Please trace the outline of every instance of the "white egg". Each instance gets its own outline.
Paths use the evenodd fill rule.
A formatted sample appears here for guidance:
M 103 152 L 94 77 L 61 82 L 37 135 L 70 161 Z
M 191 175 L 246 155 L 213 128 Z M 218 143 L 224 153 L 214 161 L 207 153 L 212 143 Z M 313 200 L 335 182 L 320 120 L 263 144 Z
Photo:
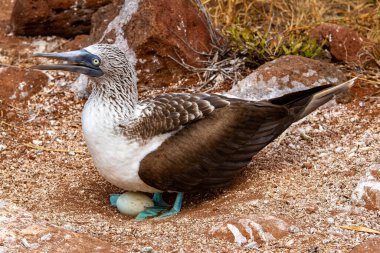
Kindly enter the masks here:
M 142 193 L 134 192 L 127 192 L 121 195 L 120 195 L 118 199 L 117 198 L 116 206 L 120 213 L 127 215 L 134 216 L 148 208 L 154 206 L 154 204 L 151 198 L 150 198 L 146 195 Z

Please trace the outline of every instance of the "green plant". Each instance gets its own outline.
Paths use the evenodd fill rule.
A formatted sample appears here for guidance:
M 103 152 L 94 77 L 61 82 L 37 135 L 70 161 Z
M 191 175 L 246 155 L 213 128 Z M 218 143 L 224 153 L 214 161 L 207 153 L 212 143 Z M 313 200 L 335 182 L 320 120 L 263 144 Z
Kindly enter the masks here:
M 277 58 L 284 55 L 298 55 L 310 58 L 322 57 L 324 53 L 323 47 L 325 42 L 320 43 L 303 34 L 291 34 L 287 36 L 283 34 L 267 33 L 261 33 L 258 29 L 254 30 L 246 28 L 243 28 L 233 25 L 226 31 L 229 36 L 232 49 L 236 54 L 244 56 L 248 64 L 254 67 L 263 64 L 263 63 Z

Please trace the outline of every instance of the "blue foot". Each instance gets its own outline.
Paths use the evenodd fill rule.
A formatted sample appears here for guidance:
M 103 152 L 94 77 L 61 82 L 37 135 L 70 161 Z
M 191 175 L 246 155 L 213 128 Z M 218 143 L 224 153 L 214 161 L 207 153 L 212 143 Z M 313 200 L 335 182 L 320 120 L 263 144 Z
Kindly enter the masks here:
M 154 219 L 160 219 L 165 218 L 172 217 L 176 215 L 180 212 L 182 206 L 183 198 L 183 194 L 184 193 L 180 192 L 176 194 L 178 195 L 177 196 L 175 202 L 172 209 L 166 212 L 165 212 L 159 216 Z
M 152 199 L 155 205 L 155 206 L 164 207 L 170 207 L 170 205 L 168 204 L 163 200 L 162 193 L 158 192 L 156 194 L 155 192 Z
M 166 212 L 165 212 L 159 216 L 158 216 L 153 219 L 162 219 L 172 217 L 178 214 L 180 211 L 173 209 L 170 210 Z
M 110 197 L 110 202 L 112 207 L 116 207 L 116 203 L 118 198 L 119 198 L 121 194 L 111 194 Z
M 157 206 L 149 208 L 148 209 L 141 212 L 137 215 L 135 219 L 138 220 L 143 220 L 150 217 L 155 217 L 161 212 L 167 209 L 166 207 L 160 207 Z

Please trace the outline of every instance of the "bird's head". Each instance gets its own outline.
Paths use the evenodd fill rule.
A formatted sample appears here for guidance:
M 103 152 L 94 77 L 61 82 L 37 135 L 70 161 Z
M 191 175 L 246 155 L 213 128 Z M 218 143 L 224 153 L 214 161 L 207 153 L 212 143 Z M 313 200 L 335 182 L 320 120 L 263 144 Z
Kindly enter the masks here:
M 41 57 L 58 59 L 70 62 L 66 64 L 38 65 L 33 68 L 43 70 L 60 70 L 80 73 L 94 78 L 124 76 L 134 78 L 134 68 L 131 64 L 127 56 L 124 52 L 114 45 L 106 44 L 95 44 L 80 50 L 58 53 L 38 53 L 33 56 L 37 57 Z

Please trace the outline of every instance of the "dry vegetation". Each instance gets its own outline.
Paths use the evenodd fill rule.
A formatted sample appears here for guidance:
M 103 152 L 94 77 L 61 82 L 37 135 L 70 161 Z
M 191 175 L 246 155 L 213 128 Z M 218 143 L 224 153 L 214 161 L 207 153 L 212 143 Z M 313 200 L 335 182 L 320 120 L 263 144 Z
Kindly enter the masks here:
M 367 50 L 376 59 L 380 59 L 380 3 L 376 0 L 355 0 L 351 1 L 337 0 L 273 0 L 269 1 L 263 0 L 194 0 L 198 3 L 202 2 L 206 8 L 214 25 L 225 38 L 223 47 L 219 45 L 210 58 L 208 69 L 189 69 L 198 73 L 202 80 L 200 87 L 205 87 L 207 91 L 216 87 L 216 81 L 221 75 L 223 80 L 230 80 L 234 84 L 253 69 L 267 62 L 275 59 L 283 55 L 299 55 L 310 58 L 322 58 L 329 57 L 324 42 L 317 42 L 309 37 L 309 33 L 317 26 L 323 23 L 331 23 L 350 26 L 367 38 L 369 42 Z M 351 64 L 342 64 L 339 66 L 352 76 L 361 75 L 361 79 L 378 88 L 380 76 L 379 68 L 370 69 Z
M 318 25 L 325 22 L 338 24 L 349 25 L 359 31 L 371 41 L 374 45 L 380 43 L 380 7 L 377 1 L 363 0 L 346 1 L 342 0 L 333 0 L 329 1 L 323 0 L 303 0 L 299 1 L 293 0 L 288 1 L 282 0 L 273 0 L 269 1 L 259 0 L 202 0 L 213 19 L 215 26 L 220 29 L 223 34 L 227 34 L 235 49 L 240 53 L 246 51 L 251 55 L 251 60 L 254 65 L 258 65 L 266 61 L 271 60 L 285 54 L 293 54 L 300 55 L 312 58 L 321 56 L 323 44 L 319 45 L 307 37 L 307 33 L 312 29 Z M 372 52 L 376 58 L 380 57 L 379 51 L 372 47 Z
M 233 25 L 241 27 L 249 28 L 254 30 L 258 29 L 262 32 L 275 33 L 290 34 L 302 31 L 307 31 L 321 23 L 325 22 L 349 25 L 360 31 L 369 38 L 372 42 L 380 42 L 380 8 L 379 3 L 375 0 L 355 0 L 351 1 L 337 0 L 299 0 L 273 0 L 269 1 L 261 0 L 202 0 L 213 18 L 216 26 L 226 31 Z

